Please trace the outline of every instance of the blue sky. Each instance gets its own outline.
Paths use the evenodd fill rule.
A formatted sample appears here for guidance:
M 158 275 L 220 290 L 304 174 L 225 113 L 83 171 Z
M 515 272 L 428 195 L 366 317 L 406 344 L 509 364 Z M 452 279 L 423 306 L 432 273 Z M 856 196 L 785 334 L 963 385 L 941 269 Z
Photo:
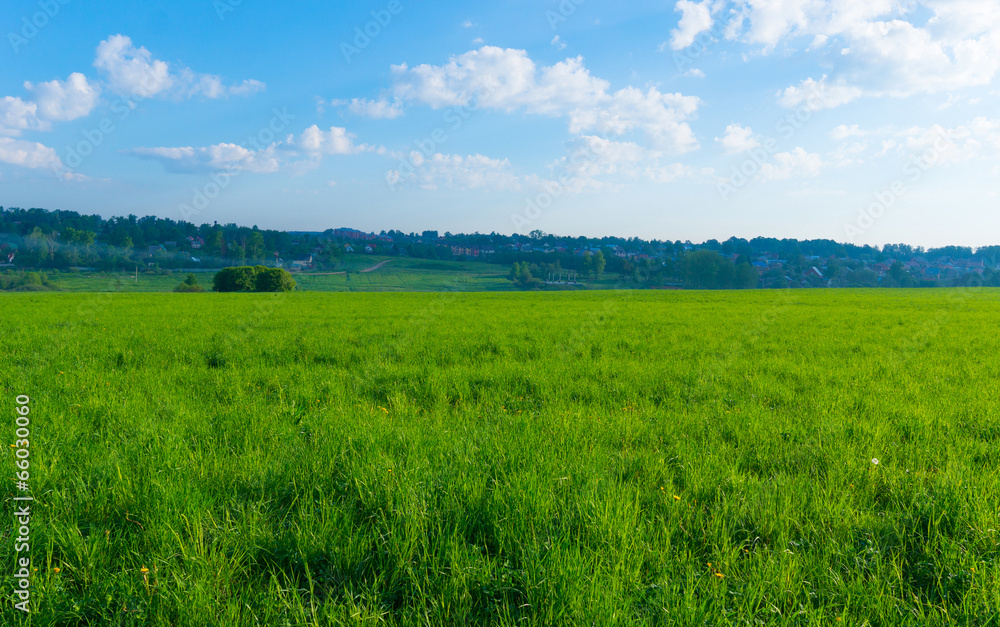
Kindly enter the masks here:
M 566 235 L 616 235 L 675 240 L 763 236 L 831 239 L 870 244 L 979 245 L 1000 243 L 996 182 L 1000 176 L 1000 118 L 996 77 L 1000 64 L 1000 5 L 993 0 L 704 0 L 609 2 L 601 0 L 498 1 L 487 3 L 384 1 L 282 5 L 254 0 L 183 0 L 135 3 L 70 0 L 7 1 L 0 30 L 0 204 L 119 215 L 131 214 L 298 230 L 338 227 L 513 233 L 536 229 Z

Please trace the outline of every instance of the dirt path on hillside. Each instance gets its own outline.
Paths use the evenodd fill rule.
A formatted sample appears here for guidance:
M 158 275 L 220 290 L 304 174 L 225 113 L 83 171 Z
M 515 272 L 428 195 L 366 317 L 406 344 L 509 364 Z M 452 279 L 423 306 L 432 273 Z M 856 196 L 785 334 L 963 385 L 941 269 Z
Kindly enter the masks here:
M 391 261 L 392 260 L 385 260 L 373 266 L 359 271 L 361 273 L 367 273 L 372 272 L 379 269 Z

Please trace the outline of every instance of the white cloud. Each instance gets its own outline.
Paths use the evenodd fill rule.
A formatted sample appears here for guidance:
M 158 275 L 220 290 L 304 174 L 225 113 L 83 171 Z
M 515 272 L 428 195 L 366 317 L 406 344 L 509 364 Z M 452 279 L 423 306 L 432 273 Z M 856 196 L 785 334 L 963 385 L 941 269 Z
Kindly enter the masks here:
M 643 147 L 635 143 L 614 141 L 599 137 L 586 135 L 575 138 L 568 143 L 569 155 L 555 161 L 551 166 L 554 177 L 571 192 L 597 191 L 618 188 L 623 180 L 644 180 L 656 183 L 668 183 L 683 177 L 694 176 L 693 168 L 679 163 L 664 163 L 663 153 Z
M 174 81 L 167 63 L 153 59 L 151 53 L 143 47 L 135 48 L 130 38 L 122 35 L 115 35 L 101 42 L 98 46 L 94 66 L 108 75 L 108 81 L 112 90 L 120 94 L 133 94 L 139 97 L 151 97 L 168 89 L 173 86 Z
M 36 84 L 25 82 L 24 86 L 27 91 L 33 93 L 39 116 L 48 120 L 69 121 L 88 116 L 98 103 L 100 91 L 97 86 L 89 82 L 87 78 L 81 73 L 72 73 L 65 82 L 57 80 Z
M 23 130 L 51 130 L 48 122 L 39 119 L 37 103 L 27 102 L 19 98 L 7 96 L 0 99 L 0 136 L 20 136 Z
M 700 69 L 696 68 L 695 67 L 681 75 L 685 77 L 700 78 L 705 78 L 706 74 Z
M 226 86 L 220 77 L 208 74 L 199 74 L 188 68 L 181 68 L 173 72 L 168 63 L 153 58 L 151 53 L 144 47 L 136 48 L 129 37 L 119 34 L 108 38 L 98 45 L 94 66 L 107 75 L 108 86 L 117 94 L 145 98 L 161 95 L 188 97 L 199 95 L 209 98 L 222 98 L 232 96 L 247 96 L 265 89 L 265 84 L 255 80 L 246 80 L 237 85 Z
M 826 107 L 834 107 L 862 96 L 903 98 L 918 94 L 932 94 L 991 84 L 1000 70 L 1000 3 L 990 0 L 871 0 L 867 2 L 852 0 L 736 0 L 732 4 L 737 15 L 727 36 L 763 46 L 766 54 L 783 42 L 793 47 L 795 38 L 807 37 L 812 40 L 810 50 L 829 49 L 835 66 L 830 74 L 829 97 L 824 99 Z M 803 101 L 801 92 L 811 86 L 807 81 L 786 91 L 782 97 L 786 105 Z
M 179 84 L 182 96 L 191 97 L 200 95 L 210 99 L 226 98 L 230 96 L 237 96 L 246 97 L 265 90 L 267 85 L 259 81 L 251 79 L 245 80 L 238 85 L 226 86 L 220 76 L 213 75 L 198 74 L 186 68 L 179 73 Z
M 252 149 L 231 143 L 222 143 L 205 147 L 144 147 L 126 151 L 136 156 L 159 161 L 168 171 L 176 173 L 202 173 L 223 171 L 236 172 L 270 173 L 289 168 L 309 169 L 317 166 L 325 155 L 347 155 L 369 152 L 385 154 L 384 149 L 354 143 L 354 135 L 343 128 L 335 127 L 324 130 L 313 124 L 297 136 L 289 135 L 285 140 L 274 143 L 264 148 Z
M 829 155 L 833 165 L 837 167 L 847 167 L 857 165 L 864 163 L 863 154 L 868 151 L 870 144 L 866 141 L 851 141 L 843 144 Z
M 566 42 L 562 41 L 559 35 L 557 35 L 551 40 L 550 44 L 556 47 L 557 49 L 562 50 L 566 48 Z
M 385 99 L 371 100 L 355 98 L 348 103 L 348 110 L 353 114 L 374 119 L 395 119 L 403 114 L 403 103 L 397 99 L 391 102 Z M 336 104 L 343 104 L 339 100 Z
M 677 28 L 671 31 L 671 49 L 676 50 L 681 50 L 691 45 L 699 34 L 711 29 L 713 22 L 710 7 L 712 0 L 703 0 L 703 2 L 697 3 L 690 0 L 679 0 L 675 6 L 675 11 L 683 13 Z
M 314 124 L 302 132 L 298 139 L 290 138 L 288 144 L 303 152 L 315 155 L 348 155 L 370 150 L 368 145 L 355 145 L 353 140 L 355 136 L 342 127 L 332 127 L 328 130 L 324 131 Z
M 900 131 L 898 149 L 931 165 L 941 165 L 949 163 L 963 163 L 979 158 L 987 158 L 994 159 L 1000 156 L 1000 121 L 978 118 L 968 124 L 949 128 L 936 124 L 926 128 L 915 127 Z
M 655 147 L 676 152 L 686 152 L 697 148 L 697 142 L 686 121 L 696 113 L 700 99 L 679 94 L 662 94 L 653 86 L 644 91 L 630 86 L 612 93 L 608 82 L 595 77 L 585 68 L 581 57 L 570 58 L 550 66 L 540 68 L 521 50 L 485 46 L 452 58 L 443 66 L 421 65 L 411 68 L 404 64 L 392 67 L 394 95 L 402 100 L 422 103 L 437 108 L 474 104 L 481 108 L 512 112 L 519 110 L 534 114 L 568 118 L 571 133 L 594 131 L 617 134 L 633 131 L 642 132 Z
M 789 152 L 778 153 L 773 156 L 773 161 L 762 164 L 760 171 L 761 177 L 766 180 L 783 180 L 795 177 L 813 177 L 818 175 L 824 166 L 823 158 L 818 154 L 809 153 L 800 146 Z
M 859 155 L 863 152 L 873 158 L 881 158 L 891 154 L 932 162 L 936 165 L 962 163 L 974 160 L 1000 160 L 1000 119 L 977 117 L 964 124 L 948 127 L 939 124 L 903 128 L 885 127 L 874 129 L 864 129 L 857 125 L 840 125 L 829 132 L 832 138 L 839 141 L 858 138 L 841 145 L 832 156 Z
M 392 185 L 403 184 L 418 184 L 422 189 L 435 190 L 443 187 L 450 189 L 485 189 L 516 190 L 521 188 L 522 181 L 512 170 L 509 160 L 492 158 L 479 154 L 465 156 L 436 153 L 426 157 L 421 153 L 414 151 L 409 157 L 409 164 L 416 166 L 405 171 L 392 170 L 387 173 L 387 179 Z
M 62 170 L 62 164 L 55 150 L 40 143 L 4 137 L 0 137 L 0 162 L 11 164 L 31 169 L 48 168 L 55 170 Z
M 222 143 L 207 147 L 173 147 L 137 148 L 130 151 L 134 155 L 159 161 L 169 171 L 179 173 L 196 173 L 226 171 L 231 172 L 251 172 L 264 173 L 277 171 L 280 167 L 275 145 L 261 150 L 251 150 L 232 143 Z
M 833 129 L 830 133 L 830 137 L 838 141 L 840 141 L 850 137 L 863 137 L 869 134 L 869 133 L 860 129 L 859 125 L 848 126 L 844 124 L 841 124 Z
M 742 126 L 734 123 L 727 126 L 724 136 L 715 140 L 721 144 L 727 154 L 736 154 L 746 152 L 761 145 L 759 141 L 754 135 L 751 128 Z
M 797 86 L 791 86 L 778 94 L 780 105 L 789 108 L 803 107 L 813 111 L 837 107 L 855 100 L 863 95 L 863 91 L 859 88 L 848 85 L 844 83 L 833 84 L 827 83 L 827 77 L 823 76 L 819 82 L 810 78 L 803 81 Z

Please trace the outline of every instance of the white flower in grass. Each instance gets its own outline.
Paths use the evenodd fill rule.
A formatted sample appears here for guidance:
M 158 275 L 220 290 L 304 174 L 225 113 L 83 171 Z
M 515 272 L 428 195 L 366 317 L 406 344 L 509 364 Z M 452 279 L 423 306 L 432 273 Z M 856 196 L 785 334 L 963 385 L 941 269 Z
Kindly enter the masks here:
M 873 458 L 871 461 L 872 464 L 877 466 L 879 464 L 879 460 L 877 458 Z

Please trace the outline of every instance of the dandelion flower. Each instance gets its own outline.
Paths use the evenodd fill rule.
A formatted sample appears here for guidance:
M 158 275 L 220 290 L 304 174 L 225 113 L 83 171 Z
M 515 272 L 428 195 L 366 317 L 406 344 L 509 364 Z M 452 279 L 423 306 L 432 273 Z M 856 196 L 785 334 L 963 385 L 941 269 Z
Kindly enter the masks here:
M 718 578 L 722 579 L 725 576 L 720 572 L 716 572 L 714 575 Z
M 681 497 L 677 495 L 674 495 L 673 498 L 677 501 L 681 500 Z
M 145 574 L 149 572 L 149 569 L 144 566 L 139 570 L 144 574 Z
M 57 574 L 61 572 L 61 569 L 57 567 L 54 567 L 53 570 L 53 572 L 57 573 Z

